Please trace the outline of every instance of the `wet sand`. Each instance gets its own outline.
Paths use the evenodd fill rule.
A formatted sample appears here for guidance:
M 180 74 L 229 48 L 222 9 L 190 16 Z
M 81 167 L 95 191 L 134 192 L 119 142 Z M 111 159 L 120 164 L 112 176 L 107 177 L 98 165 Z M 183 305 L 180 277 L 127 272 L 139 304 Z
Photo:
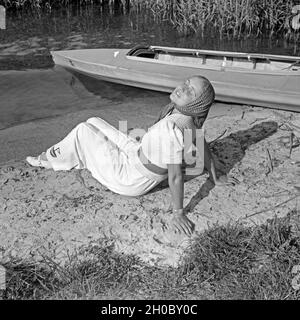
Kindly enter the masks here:
M 138 122 L 142 125 L 154 121 L 160 109 L 169 99 L 167 94 L 125 86 L 111 84 L 68 72 L 62 68 L 57 67 L 50 69 L 40 70 L 40 69 L 21 71 L 0 71 L 0 114 L 0 144 L 2 148 L 0 155 L 0 164 L 13 159 L 22 159 L 29 154 L 38 154 L 56 142 L 69 132 L 72 128 L 89 117 L 96 116 L 104 118 L 118 128 L 118 121 L 128 120 L 128 127 L 135 127 Z

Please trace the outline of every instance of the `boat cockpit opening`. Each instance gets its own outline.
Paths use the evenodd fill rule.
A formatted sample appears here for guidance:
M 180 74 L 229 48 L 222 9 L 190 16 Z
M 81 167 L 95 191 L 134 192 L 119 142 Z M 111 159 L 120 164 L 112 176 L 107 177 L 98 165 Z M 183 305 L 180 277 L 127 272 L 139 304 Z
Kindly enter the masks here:
M 127 53 L 127 56 L 131 56 L 147 58 L 154 59 L 156 56 L 156 52 L 155 52 L 148 47 L 137 45 L 139 46 L 136 46 Z
M 284 57 L 260 54 L 250 54 L 234 52 L 222 52 L 205 50 L 185 49 L 170 48 L 166 47 L 144 46 L 139 45 L 131 49 L 127 54 L 127 56 L 141 58 L 153 59 L 168 64 L 173 64 L 186 66 L 205 67 L 210 67 L 220 69 L 231 69 L 266 71 L 300 71 L 300 58 L 296 57 Z

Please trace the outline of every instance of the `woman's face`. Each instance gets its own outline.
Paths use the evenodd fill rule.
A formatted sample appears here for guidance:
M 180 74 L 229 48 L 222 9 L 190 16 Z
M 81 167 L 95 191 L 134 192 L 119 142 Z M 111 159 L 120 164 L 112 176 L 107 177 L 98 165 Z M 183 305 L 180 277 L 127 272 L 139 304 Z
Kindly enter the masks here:
M 199 97 L 202 92 L 202 83 L 201 79 L 195 77 L 193 78 L 187 79 L 185 82 L 175 88 L 173 92 L 171 93 L 170 97 L 171 101 L 175 103 L 178 106 L 184 106 L 192 102 L 197 98 Z

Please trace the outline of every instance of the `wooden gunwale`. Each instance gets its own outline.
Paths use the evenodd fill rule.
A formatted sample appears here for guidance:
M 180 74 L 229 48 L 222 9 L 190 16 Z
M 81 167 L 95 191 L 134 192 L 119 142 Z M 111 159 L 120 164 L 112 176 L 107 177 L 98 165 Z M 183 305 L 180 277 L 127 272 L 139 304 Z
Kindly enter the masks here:
M 189 68 L 194 68 L 208 70 L 212 70 L 220 72 L 234 72 L 255 74 L 259 75 L 259 74 L 263 75 L 294 76 L 299 76 L 299 72 L 290 70 L 288 71 L 284 70 L 264 70 L 250 69 L 246 69 L 241 67 L 229 66 L 217 66 L 206 64 L 196 64 L 172 61 L 167 61 L 149 58 L 134 56 L 126 56 L 126 58 L 130 60 L 151 63 L 177 66 L 181 66 Z
M 150 46 L 149 49 L 155 51 L 163 51 L 167 53 L 180 53 L 200 55 L 222 56 L 239 58 L 256 59 L 272 60 L 281 61 L 287 61 L 300 62 L 300 57 L 294 56 L 276 55 L 264 54 L 250 53 L 234 52 L 224 51 L 202 50 L 193 49 L 177 48 L 172 47 L 154 46 Z

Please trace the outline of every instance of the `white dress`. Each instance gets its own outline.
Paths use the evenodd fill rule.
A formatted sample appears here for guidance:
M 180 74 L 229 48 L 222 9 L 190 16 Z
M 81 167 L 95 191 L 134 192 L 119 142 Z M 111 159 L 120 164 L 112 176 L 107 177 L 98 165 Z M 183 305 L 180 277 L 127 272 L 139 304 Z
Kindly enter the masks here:
M 61 141 L 50 148 L 46 152 L 47 158 L 54 170 L 88 169 L 94 178 L 112 191 L 123 195 L 134 196 L 145 194 L 162 181 L 167 178 L 167 174 L 163 175 L 156 174 L 146 168 L 142 163 L 138 156 L 138 150 L 141 146 L 144 153 L 152 163 L 163 168 L 167 168 L 167 164 L 172 163 L 182 163 L 183 139 L 183 135 L 180 129 L 174 126 L 174 117 L 166 117 L 150 128 L 143 136 L 140 143 L 133 136 L 125 134 L 115 128 L 102 119 L 94 117 L 78 125 Z

